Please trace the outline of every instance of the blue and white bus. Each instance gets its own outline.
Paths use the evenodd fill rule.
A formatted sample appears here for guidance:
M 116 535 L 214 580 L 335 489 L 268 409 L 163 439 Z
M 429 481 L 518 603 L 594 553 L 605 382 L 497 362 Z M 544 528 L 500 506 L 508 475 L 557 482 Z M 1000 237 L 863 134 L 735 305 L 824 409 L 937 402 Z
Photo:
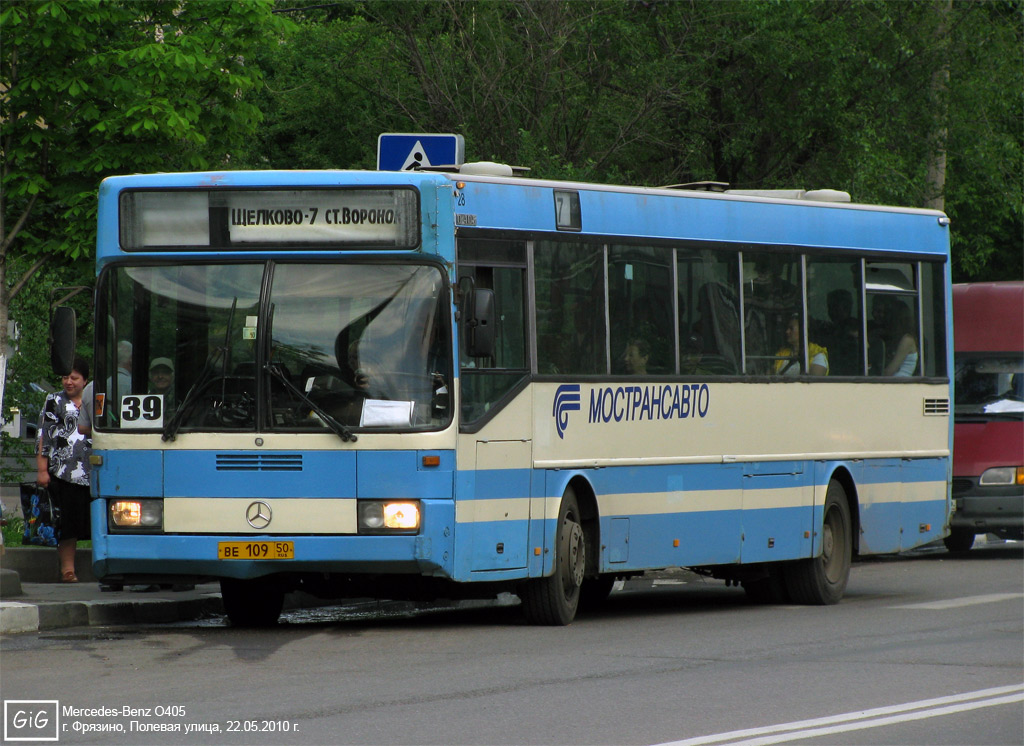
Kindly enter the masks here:
M 292 589 L 326 597 L 453 598 L 515 592 L 532 623 L 568 624 L 582 603 L 605 598 L 616 580 L 657 568 L 683 567 L 742 586 L 753 599 L 827 605 L 840 600 L 855 556 L 908 550 L 948 533 L 951 436 L 949 222 L 942 212 L 853 204 L 840 192 L 723 193 L 690 188 L 635 188 L 521 178 L 497 164 L 470 164 L 458 172 L 248 171 L 120 176 L 104 180 L 99 197 L 92 520 L 95 575 L 111 583 L 220 581 L 227 615 L 236 624 L 273 624 Z

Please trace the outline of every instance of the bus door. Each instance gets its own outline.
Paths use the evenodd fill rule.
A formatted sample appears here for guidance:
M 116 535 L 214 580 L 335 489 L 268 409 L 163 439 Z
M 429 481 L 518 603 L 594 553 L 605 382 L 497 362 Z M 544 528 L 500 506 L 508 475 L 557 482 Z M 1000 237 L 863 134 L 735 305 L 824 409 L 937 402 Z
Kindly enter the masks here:
M 476 448 L 475 491 L 472 508 L 474 519 L 472 528 L 470 568 L 472 572 L 521 569 L 527 566 L 530 520 L 532 457 L 532 440 L 477 440 Z
M 785 560 L 807 556 L 809 549 L 808 537 L 812 531 L 813 485 L 804 462 L 800 461 L 745 462 L 743 480 L 741 563 Z

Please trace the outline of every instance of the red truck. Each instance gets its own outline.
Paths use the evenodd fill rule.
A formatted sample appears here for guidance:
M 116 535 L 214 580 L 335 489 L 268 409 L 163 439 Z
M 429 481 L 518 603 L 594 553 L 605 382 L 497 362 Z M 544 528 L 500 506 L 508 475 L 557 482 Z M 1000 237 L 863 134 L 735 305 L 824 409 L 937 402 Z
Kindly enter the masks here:
M 954 439 L 952 494 L 955 510 L 945 545 L 951 551 L 967 551 L 972 547 L 976 534 L 993 534 L 1004 539 L 1024 540 L 1024 282 L 990 282 L 953 285 L 954 357 L 955 364 Z

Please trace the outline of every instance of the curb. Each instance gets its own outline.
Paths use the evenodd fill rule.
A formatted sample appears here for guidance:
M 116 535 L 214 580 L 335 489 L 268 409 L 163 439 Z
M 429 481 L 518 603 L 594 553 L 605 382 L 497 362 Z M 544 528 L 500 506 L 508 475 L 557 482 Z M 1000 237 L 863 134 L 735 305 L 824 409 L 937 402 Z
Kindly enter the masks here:
M 35 602 L 21 601 L 0 601 L 0 634 L 18 634 L 81 626 L 124 624 L 146 624 L 188 621 L 210 615 L 224 614 L 220 593 L 202 593 L 188 598 L 178 599 L 151 598 L 145 599 Z
M 172 598 L 150 593 L 101 593 L 97 586 L 87 583 L 70 587 L 55 583 L 34 583 L 28 582 L 17 600 L 0 599 L 0 635 L 24 634 L 64 628 L 109 625 L 154 624 L 182 622 L 225 614 L 218 585 L 211 583 L 191 591 L 175 592 Z M 680 568 L 666 568 L 629 581 L 616 581 L 616 590 L 644 590 L 660 585 L 679 585 L 702 580 L 691 572 Z M 345 601 L 320 599 L 301 592 L 295 592 L 285 596 L 284 610 L 308 609 L 339 604 L 368 603 L 374 608 L 380 608 L 382 604 L 398 609 L 405 609 L 411 602 L 349 599 Z M 4 577 L 8 587 L 18 582 L 16 571 L 4 570 L 4 576 L 13 575 L 14 579 Z M 66 598 L 66 592 L 83 593 L 87 598 Z

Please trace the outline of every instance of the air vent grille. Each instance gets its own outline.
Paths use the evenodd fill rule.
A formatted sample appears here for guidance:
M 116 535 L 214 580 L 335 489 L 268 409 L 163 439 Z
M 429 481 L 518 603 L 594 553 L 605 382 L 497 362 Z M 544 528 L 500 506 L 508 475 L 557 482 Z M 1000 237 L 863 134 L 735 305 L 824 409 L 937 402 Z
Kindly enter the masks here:
M 925 416 L 940 415 L 949 415 L 950 411 L 950 400 L 947 398 L 925 398 L 923 404 L 923 412 Z
M 303 459 L 301 454 L 216 454 L 216 467 L 218 471 L 251 471 L 255 472 L 268 471 L 301 471 L 303 467 Z

